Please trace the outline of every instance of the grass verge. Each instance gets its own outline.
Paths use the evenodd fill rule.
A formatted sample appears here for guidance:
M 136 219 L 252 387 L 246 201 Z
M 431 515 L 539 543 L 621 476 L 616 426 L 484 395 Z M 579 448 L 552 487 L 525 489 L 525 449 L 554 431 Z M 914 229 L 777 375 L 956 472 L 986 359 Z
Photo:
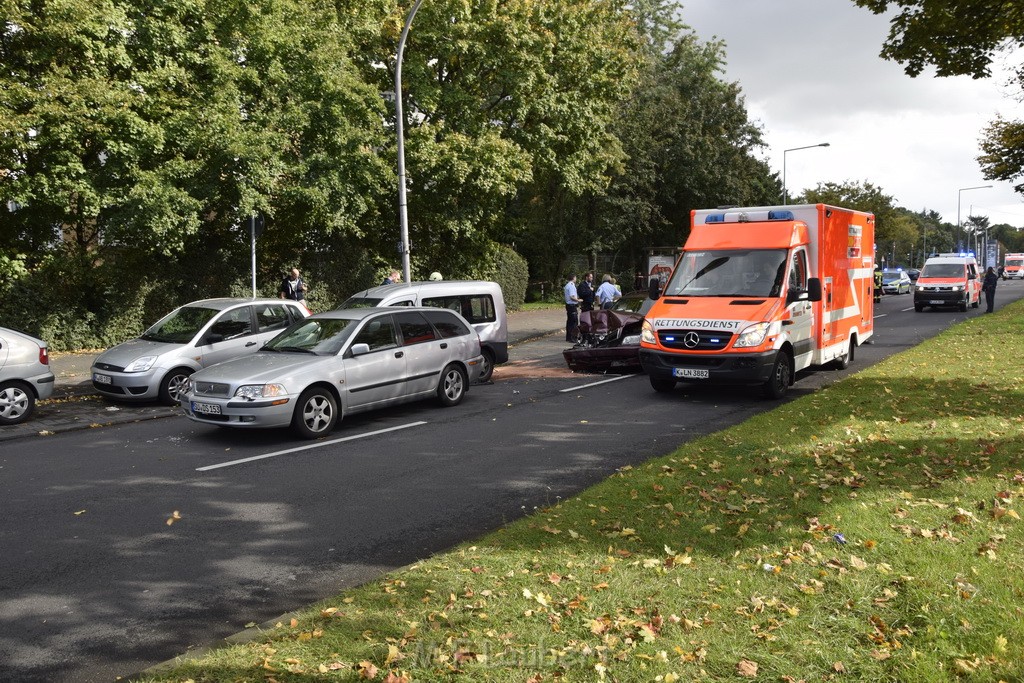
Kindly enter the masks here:
M 477 680 L 537 683 L 541 681 L 838 680 L 975 681 L 1024 680 L 1024 557 L 1020 513 L 1024 491 L 1024 367 L 1024 305 L 1014 304 L 993 315 L 979 316 L 902 354 L 728 430 L 691 442 L 673 453 L 624 470 L 580 495 L 477 540 L 312 607 L 242 644 L 220 648 L 145 681 L 418 681 Z

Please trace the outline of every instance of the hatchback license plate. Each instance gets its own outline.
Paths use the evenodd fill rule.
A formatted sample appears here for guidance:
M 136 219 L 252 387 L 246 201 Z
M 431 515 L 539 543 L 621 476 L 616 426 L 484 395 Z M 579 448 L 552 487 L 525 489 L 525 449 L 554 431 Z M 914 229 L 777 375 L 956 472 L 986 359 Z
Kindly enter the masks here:
M 112 378 L 106 375 L 94 373 L 93 378 L 94 382 L 101 384 L 112 384 Z
M 216 404 L 211 404 L 195 402 L 191 402 L 191 409 L 193 413 L 213 415 L 221 415 L 221 406 Z
M 705 369 L 677 368 L 673 368 L 673 373 L 674 377 L 688 379 L 709 379 L 709 370 Z

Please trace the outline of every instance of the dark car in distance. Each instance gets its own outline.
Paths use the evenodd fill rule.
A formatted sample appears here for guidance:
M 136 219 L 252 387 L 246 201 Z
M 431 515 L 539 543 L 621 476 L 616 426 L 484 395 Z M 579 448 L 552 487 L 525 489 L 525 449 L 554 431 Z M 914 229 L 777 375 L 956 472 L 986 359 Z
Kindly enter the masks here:
M 628 373 L 641 371 L 639 359 L 639 337 L 645 314 L 652 304 L 645 290 L 625 294 L 608 310 L 596 310 L 580 313 L 579 341 L 571 348 L 562 352 L 570 370 L 577 372 L 599 372 Z

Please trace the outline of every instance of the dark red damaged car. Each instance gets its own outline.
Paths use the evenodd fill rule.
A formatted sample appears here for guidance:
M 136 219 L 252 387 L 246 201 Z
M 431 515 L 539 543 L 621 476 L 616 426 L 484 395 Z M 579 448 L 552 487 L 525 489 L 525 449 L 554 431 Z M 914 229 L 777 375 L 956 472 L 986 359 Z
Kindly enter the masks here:
M 653 302 L 648 298 L 646 292 L 640 291 L 623 295 L 610 310 L 597 310 L 581 313 L 579 341 L 571 348 L 562 352 L 570 370 L 577 372 L 620 373 L 640 372 L 639 352 L 640 334 L 645 314 Z

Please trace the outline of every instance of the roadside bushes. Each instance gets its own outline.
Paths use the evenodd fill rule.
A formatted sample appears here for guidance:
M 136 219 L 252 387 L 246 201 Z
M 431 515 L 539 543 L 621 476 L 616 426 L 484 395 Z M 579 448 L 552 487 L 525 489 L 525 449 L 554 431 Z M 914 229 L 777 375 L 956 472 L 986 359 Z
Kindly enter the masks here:
M 529 272 L 527 261 L 511 247 L 502 244 L 492 243 L 485 266 L 477 277 L 484 280 L 492 280 L 500 285 L 507 309 L 512 310 L 519 310 L 525 301 Z

